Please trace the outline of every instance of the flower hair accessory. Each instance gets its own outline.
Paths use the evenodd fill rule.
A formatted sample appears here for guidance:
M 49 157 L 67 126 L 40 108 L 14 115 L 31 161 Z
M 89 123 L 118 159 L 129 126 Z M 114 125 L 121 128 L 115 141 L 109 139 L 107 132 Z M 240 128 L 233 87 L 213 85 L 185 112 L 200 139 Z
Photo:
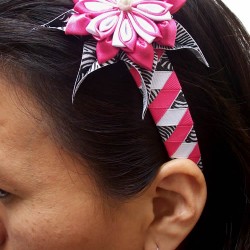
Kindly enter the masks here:
M 147 109 L 149 109 L 158 129 L 168 153 L 171 158 L 188 158 L 201 166 L 201 158 L 197 139 L 188 105 L 183 93 L 179 81 L 167 56 L 167 51 L 172 50 L 189 49 L 195 54 L 197 58 L 207 66 L 209 66 L 202 52 L 197 44 L 191 36 L 181 24 L 174 20 L 172 15 L 180 9 L 186 0 L 74 0 L 74 8 L 57 17 L 53 20 L 43 25 L 43 27 L 61 29 L 66 35 L 85 36 L 90 37 L 84 42 L 82 58 L 78 74 L 76 79 L 72 96 L 73 101 L 78 89 L 88 75 L 103 67 L 113 64 L 121 60 L 125 62 L 129 69 L 143 95 L 143 117 Z

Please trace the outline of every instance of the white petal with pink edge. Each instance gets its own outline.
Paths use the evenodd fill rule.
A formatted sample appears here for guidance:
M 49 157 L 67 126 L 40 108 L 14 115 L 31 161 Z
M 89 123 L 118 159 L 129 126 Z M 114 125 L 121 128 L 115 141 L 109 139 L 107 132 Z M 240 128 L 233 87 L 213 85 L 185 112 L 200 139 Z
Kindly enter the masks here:
M 87 9 L 91 12 L 99 12 L 101 11 L 112 10 L 114 7 L 115 6 L 107 1 L 102 2 L 96 1 L 92 1 L 94 2 L 85 2 L 85 4 L 84 4 L 86 8 Z
M 102 33 L 103 32 L 110 30 L 115 24 L 116 26 L 116 24 L 118 20 L 118 16 L 116 14 L 115 16 L 107 17 L 106 19 L 102 20 L 99 26 L 99 29 Z
M 147 13 L 150 13 L 161 14 L 165 12 L 165 8 L 162 6 L 158 4 L 151 3 L 148 3 L 144 4 L 138 4 L 136 7 L 141 10 Z
M 150 43 L 152 43 L 155 38 L 159 36 L 160 33 L 158 28 L 154 22 L 149 19 L 144 18 L 136 15 L 128 13 L 129 14 L 127 14 L 135 30 L 139 36 L 147 42 Z
M 120 30 L 120 34 L 122 41 L 127 42 L 131 40 L 133 36 L 133 31 L 128 19 L 124 19 L 122 22 Z
M 99 35 L 98 31 L 99 29 L 98 24 L 104 22 L 103 27 L 102 25 L 102 29 L 107 23 L 104 23 L 108 20 L 106 18 L 110 17 L 111 19 L 112 15 L 114 18 L 110 24 L 114 24 L 115 16 L 117 16 L 117 11 L 111 11 L 113 12 L 109 12 L 101 14 L 96 17 L 90 21 L 86 28 L 87 32 L 88 32 L 93 35 L 98 37 Z
M 158 21 L 164 21 L 171 20 L 172 18 L 171 13 L 169 11 L 165 11 L 162 13 L 160 13 L 152 12 L 152 8 L 151 11 L 147 11 L 147 10 L 150 6 L 148 6 L 150 4 L 146 4 L 142 6 L 140 5 L 138 5 L 137 8 L 132 8 L 133 11 L 139 13 L 144 16 L 150 18 L 151 20 Z M 160 8 L 162 6 L 159 6 L 159 10 Z M 146 8 L 147 6 L 147 9 Z
M 120 15 L 119 14 L 119 19 L 114 32 L 112 41 L 112 45 L 116 47 L 125 47 L 124 43 L 121 41 L 120 36 L 120 32 L 122 24 L 122 23 L 124 20 L 124 14 L 122 11 Z

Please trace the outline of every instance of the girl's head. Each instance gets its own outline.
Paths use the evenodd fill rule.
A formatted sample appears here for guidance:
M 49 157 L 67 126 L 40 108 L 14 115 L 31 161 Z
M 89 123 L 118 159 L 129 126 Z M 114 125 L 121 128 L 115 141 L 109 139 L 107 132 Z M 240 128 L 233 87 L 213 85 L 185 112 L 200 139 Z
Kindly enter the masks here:
M 1 73 L 0 132 L 0 185 L 2 200 L 0 207 L 0 237 L 3 249 L 98 249 L 136 250 L 141 249 L 174 249 L 190 234 L 182 244 L 185 249 L 221 249 L 223 245 L 233 248 L 236 244 L 244 244 L 245 235 L 244 220 L 246 184 L 249 179 L 249 123 L 247 119 L 249 112 L 249 37 L 235 18 L 220 1 L 190 1 L 174 16 L 193 36 L 201 48 L 210 64 L 210 68 L 205 67 L 188 51 L 173 51 L 168 54 L 183 87 L 195 124 L 203 162 L 203 172 L 192 162 L 186 159 L 170 160 L 149 111 L 142 120 L 142 96 L 125 64 L 121 62 L 102 69 L 86 78 L 77 95 L 73 105 L 71 99 L 74 82 L 80 62 L 84 40 L 73 36 L 67 36 L 61 31 L 39 27 L 74 6 L 72 1 L 3 0 L 0 4 L 0 69 Z M 203 174 L 207 183 L 208 197 L 204 211 L 198 223 L 206 198 L 206 186 Z

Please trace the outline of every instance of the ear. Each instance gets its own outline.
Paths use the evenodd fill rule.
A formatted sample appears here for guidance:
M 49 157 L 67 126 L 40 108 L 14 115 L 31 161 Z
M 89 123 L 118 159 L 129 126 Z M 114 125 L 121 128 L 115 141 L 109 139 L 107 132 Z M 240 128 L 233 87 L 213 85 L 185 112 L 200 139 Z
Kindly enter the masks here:
M 151 186 L 147 192 L 151 193 L 152 215 L 153 220 L 148 229 L 144 249 L 147 250 L 173 250 L 177 248 L 184 239 L 190 232 L 198 220 L 204 207 L 206 199 L 206 187 L 205 180 L 201 171 L 195 163 L 187 159 L 178 159 L 176 160 L 172 160 L 162 166 L 159 172 Z

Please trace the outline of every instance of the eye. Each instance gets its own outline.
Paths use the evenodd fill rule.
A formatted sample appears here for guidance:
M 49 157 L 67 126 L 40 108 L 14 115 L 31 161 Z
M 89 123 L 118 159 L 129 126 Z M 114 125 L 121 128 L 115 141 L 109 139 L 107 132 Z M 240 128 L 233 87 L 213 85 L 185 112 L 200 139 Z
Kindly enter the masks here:
M 4 199 L 6 198 L 11 194 L 6 191 L 2 189 L 0 189 L 0 199 Z

